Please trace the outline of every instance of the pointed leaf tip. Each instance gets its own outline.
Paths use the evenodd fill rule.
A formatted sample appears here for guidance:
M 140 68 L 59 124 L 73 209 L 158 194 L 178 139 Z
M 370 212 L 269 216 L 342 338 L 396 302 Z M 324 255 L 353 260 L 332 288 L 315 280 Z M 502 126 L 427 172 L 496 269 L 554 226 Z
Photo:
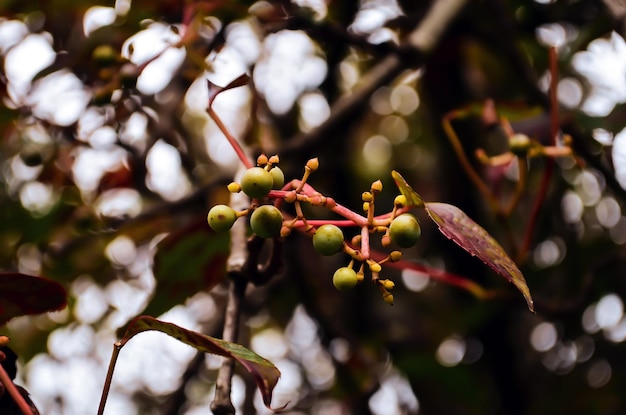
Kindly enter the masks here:
M 530 311 L 534 313 L 534 303 L 523 274 L 497 241 L 484 229 L 467 216 L 464 212 L 455 206 L 444 203 L 425 203 L 426 210 L 433 221 L 437 224 L 440 231 L 444 236 L 453 241 L 472 255 L 477 257 L 496 272 L 515 285 L 525 298 Z
M 412 206 L 421 207 L 425 206 L 423 200 L 419 194 L 412 189 L 412 188 L 400 174 L 395 169 L 391 173 L 394 180 L 398 188 L 402 195 L 404 195 L 407 201 L 407 206 L 411 207 Z
M 211 107 L 214 100 L 219 94 L 225 91 L 242 86 L 248 84 L 250 80 L 250 76 L 246 74 L 243 74 L 238 77 L 225 86 L 223 87 L 217 85 L 208 80 L 207 81 L 209 92 L 209 97 L 208 104 L 209 108 Z

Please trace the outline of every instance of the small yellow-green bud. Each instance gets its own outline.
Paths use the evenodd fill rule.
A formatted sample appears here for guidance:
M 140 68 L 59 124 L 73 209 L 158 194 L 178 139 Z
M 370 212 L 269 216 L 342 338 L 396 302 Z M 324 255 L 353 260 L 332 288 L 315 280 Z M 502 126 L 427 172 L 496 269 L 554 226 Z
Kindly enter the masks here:
M 522 155 L 526 154 L 532 145 L 531 141 L 529 137 L 523 134 L 513 134 L 509 139 L 509 147 L 511 152 L 517 155 Z
M 373 182 L 371 186 L 371 191 L 374 193 L 378 193 L 382 191 L 383 187 L 382 183 L 380 180 L 376 180 L 378 181 Z
M 237 193 L 241 191 L 241 186 L 239 183 L 235 182 L 231 182 L 227 187 L 230 193 Z
M 272 163 L 270 164 L 275 165 L 279 163 L 279 156 L 277 155 L 272 155 L 269 159 L 269 163 Z
M 310 171 L 314 171 L 318 169 L 319 165 L 319 161 L 318 158 L 314 158 L 309 160 L 308 160 L 306 164 L 306 168 L 310 170 Z
M 371 192 L 363 192 L 362 195 L 362 200 L 365 202 L 370 202 L 373 200 L 373 196 Z
M 402 256 L 402 252 L 400 251 L 392 251 L 389 256 L 391 262 L 396 262 L 401 260 Z
M 394 295 L 388 292 L 385 292 L 383 295 L 383 299 L 387 304 L 392 305 L 393 305 L 394 299 Z
M 374 262 L 369 264 L 369 269 L 370 267 L 371 272 L 376 273 L 377 273 L 381 272 L 382 268 L 380 264 Z
M 384 279 L 386 280 L 380 280 L 380 282 L 385 289 L 389 290 L 394 288 L 395 287 L 395 283 L 392 281 L 388 279 Z
M 407 202 L 406 197 L 403 195 L 399 195 L 395 197 L 394 201 L 394 205 L 397 207 L 402 207 L 406 206 Z
M 391 239 L 389 235 L 387 234 L 386 234 L 381 237 L 381 243 L 383 247 L 386 247 L 390 245 L 391 243 Z
M 258 156 L 257 161 L 257 165 L 262 166 L 266 165 L 268 162 L 268 157 L 264 154 L 262 154 Z

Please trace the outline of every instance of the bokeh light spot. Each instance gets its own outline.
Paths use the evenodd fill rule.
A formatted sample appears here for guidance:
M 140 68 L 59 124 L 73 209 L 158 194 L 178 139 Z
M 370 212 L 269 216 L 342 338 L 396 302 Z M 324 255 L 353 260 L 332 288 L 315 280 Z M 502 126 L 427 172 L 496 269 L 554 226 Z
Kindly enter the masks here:
M 466 350 L 466 344 L 464 340 L 457 336 L 452 336 L 445 339 L 439 346 L 436 352 L 436 360 L 443 366 L 450 367 L 455 366 L 462 361 Z
M 612 369 L 610 365 L 606 360 L 602 359 L 597 361 L 592 364 L 587 373 L 587 381 L 590 387 L 597 389 L 602 387 L 606 385 L 610 380 L 612 375 Z
M 557 339 L 557 332 L 556 328 L 553 323 L 546 322 L 542 322 L 537 325 L 531 332 L 530 341 L 534 349 L 540 352 L 544 352 L 549 350 L 555 346 Z
M 618 295 L 612 293 L 604 296 L 597 303 L 595 310 L 595 318 L 600 328 L 605 329 L 609 328 L 618 323 L 623 316 L 624 310 L 624 306 L 622 300 Z

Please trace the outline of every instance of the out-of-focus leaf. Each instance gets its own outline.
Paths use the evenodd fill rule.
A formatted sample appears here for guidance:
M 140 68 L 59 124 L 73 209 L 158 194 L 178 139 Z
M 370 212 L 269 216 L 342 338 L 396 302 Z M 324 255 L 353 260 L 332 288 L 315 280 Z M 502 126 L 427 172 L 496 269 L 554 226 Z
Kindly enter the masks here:
M 499 274 L 515 285 L 523 295 L 530 310 L 534 312 L 534 307 L 532 298 L 524 277 L 519 269 L 497 241 L 492 237 L 480 226 L 473 221 L 461 210 L 455 206 L 444 203 L 425 203 L 426 209 L 429 215 L 438 226 L 441 233 L 471 254 L 477 257 Z
M 269 409 L 273 390 L 280 377 L 280 372 L 272 363 L 248 349 L 238 344 L 211 337 L 203 334 L 182 328 L 174 324 L 161 321 L 148 316 L 140 316 L 131 321 L 123 337 L 118 343 L 118 347 L 122 347 L 134 336 L 142 332 L 153 330 L 159 331 L 195 348 L 206 353 L 210 353 L 234 359 L 241 364 L 253 377 L 262 395 L 265 404 Z
M 52 280 L 41 277 L 22 274 L 20 273 L 0 273 L 0 325 L 3 325 L 11 319 L 18 316 L 39 314 L 44 312 L 60 310 L 66 306 L 67 302 L 67 294 L 63 286 Z
M 207 291 L 213 288 L 225 275 L 225 265 L 229 247 L 229 236 L 228 232 L 218 233 L 211 230 L 205 220 L 198 220 L 187 227 L 172 233 L 159 243 L 155 257 L 154 272 L 157 283 L 155 294 L 144 313 L 157 316 L 168 310 L 172 307 L 183 302 L 189 297 L 201 291 Z
M 402 195 L 404 195 L 407 201 L 407 206 L 423 207 L 424 203 L 422 199 L 417 192 L 415 192 L 412 188 L 401 175 L 397 171 L 393 170 L 391 174 L 394 180 Z

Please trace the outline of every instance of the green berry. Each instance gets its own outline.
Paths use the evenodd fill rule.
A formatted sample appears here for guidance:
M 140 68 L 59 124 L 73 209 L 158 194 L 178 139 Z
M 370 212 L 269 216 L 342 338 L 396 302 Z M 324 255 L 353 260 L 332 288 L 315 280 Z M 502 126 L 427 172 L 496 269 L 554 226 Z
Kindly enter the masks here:
M 230 229 L 234 223 L 237 218 L 237 215 L 234 209 L 229 206 L 225 205 L 216 205 L 210 209 L 207 216 L 207 220 L 210 227 L 217 232 L 224 232 Z
M 329 256 L 339 252 L 342 248 L 344 240 L 344 236 L 342 230 L 334 224 L 324 224 L 318 228 L 313 236 L 313 245 L 315 250 L 322 255 Z
M 250 224 L 254 233 L 263 238 L 272 238 L 280 235 L 283 219 L 282 214 L 279 209 L 272 205 L 263 205 L 255 209 L 250 218 Z
M 285 178 L 283 172 L 279 167 L 275 166 L 270 170 L 270 174 L 272 175 L 273 183 L 272 188 L 275 189 L 280 189 L 283 187 Z
M 333 286 L 340 291 L 347 291 L 355 287 L 358 282 L 357 274 L 352 268 L 348 267 L 342 267 L 337 269 L 333 276 Z
M 243 174 L 241 181 L 241 185 L 243 192 L 252 198 L 262 198 L 266 196 L 272 188 L 273 182 L 272 174 L 260 167 L 252 167 Z
M 407 248 L 414 246 L 421 235 L 421 228 L 416 218 L 412 214 L 406 213 L 395 218 L 391 223 L 389 227 L 389 236 L 394 243 L 400 247 Z

